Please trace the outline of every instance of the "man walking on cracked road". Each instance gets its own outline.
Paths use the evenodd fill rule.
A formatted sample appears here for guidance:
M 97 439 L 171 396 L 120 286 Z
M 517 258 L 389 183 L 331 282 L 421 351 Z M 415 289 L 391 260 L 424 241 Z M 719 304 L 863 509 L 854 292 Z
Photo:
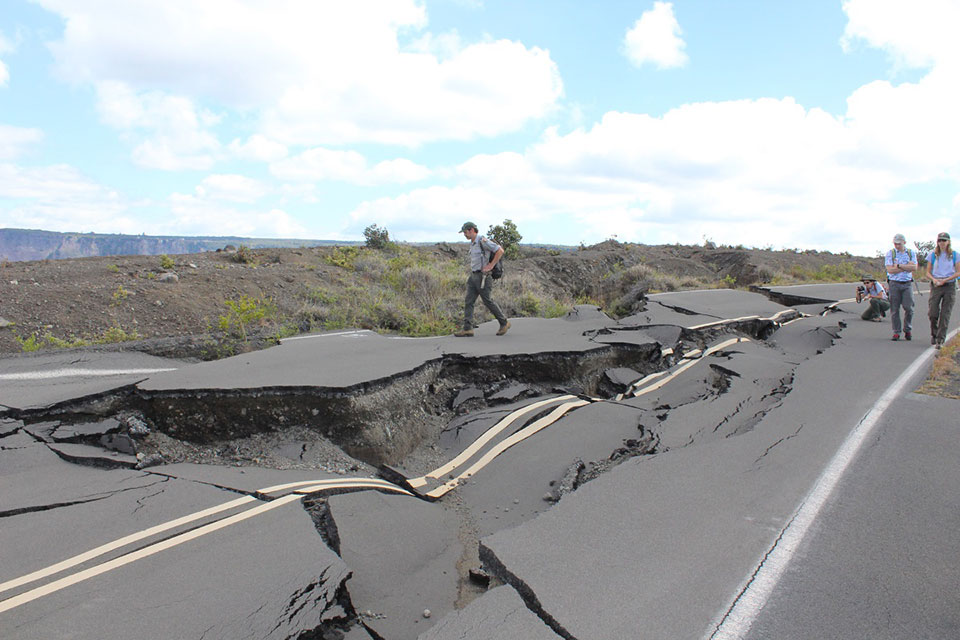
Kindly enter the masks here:
M 894 249 L 886 253 L 885 260 L 885 265 L 890 287 L 889 296 L 891 317 L 893 333 L 892 340 L 897 341 L 900 337 L 901 329 L 900 306 L 904 312 L 902 325 L 904 337 L 908 341 L 912 339 L 912 324 L 914 304 L 912 289 L 913 283 L 913 273 L 917 268 L 918 263 L 915 251 L 906 248 L 904 235 L 899 233 L 893 237 Z
M 496 243 L 478 234 L 478 227 L 472 222 L 467 221 L 462 226 L 461 231 L 470 243 L 470 275 L 466 284 L 463 328 L 453 335 L 460 337 L 470 337 L 474 335 L 473 326 L 474 305 L 478 296 L 501 325 L 496 335 L 501 336 L 505 334 L 511 325 L 497 304 L 491 297 L 493 279 L 488 275 L 503 256 L 504 250 Z

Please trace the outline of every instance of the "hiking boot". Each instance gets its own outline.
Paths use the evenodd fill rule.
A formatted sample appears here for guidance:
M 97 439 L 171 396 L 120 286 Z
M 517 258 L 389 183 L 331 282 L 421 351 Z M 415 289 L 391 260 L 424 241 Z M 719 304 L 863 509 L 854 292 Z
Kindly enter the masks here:
M 894 333 L 891 339 L 893 341 L 898 341 L 900 337 L 900 334 L 898 333 Z
M 941 348 L 941 344 L 936 342 L 935 347 L 936 350 L 940 350 Z
M 912 335 L 910 331 L 906 331 L 904 335 L 905 340 L 910 341 L 912 340 Z
M 456 337 L 473 337 L 475 332 L 471 329 L 463 329 L 452 334 Z
M 935 345 L 937 344 L 937 340 L 936 336 L 932 336 L 931 339 L 931 345 Z
M 882 320 L 879 316 L 877 317 L 872 318 L 872 322 L 876 322 L 877 323 L 882 322 Z
M 499 330 L 496 333 L 497 336 L 501 336 L 506 334 L 510 327 L 511 326 L 509 321 L 508 320 L 505 324 L 501 325 Z

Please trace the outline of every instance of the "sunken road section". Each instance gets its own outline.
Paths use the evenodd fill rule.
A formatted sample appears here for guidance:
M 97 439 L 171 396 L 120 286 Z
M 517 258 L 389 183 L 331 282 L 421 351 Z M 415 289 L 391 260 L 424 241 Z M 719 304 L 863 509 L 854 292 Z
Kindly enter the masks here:
M 557 393 L 586 398 L 613 398 L 627 389 L 611 382 L 610 371 L 628 370 L 640 377 L 668 369 L 678 361 L 682 345 L 697 344 L 702 347 L 719 335 L 733 330 L 763 340 L 794 315 L 781 314 L 775 319 L 752 317 L 668 331 L 632 326 L 583 327 L 576 332 L 586 345 L 567 351 L 473 355 L 447 352 L 385 375 L 340 386 L 317 384 L 274 384 L 210 388 L 152 388 L 135 385 L 37 410 L 19 412 L 11 416 L 30 423 L 57 419 L 61 424 L 82 423 L 130 414 L 142 416 L 157 430 L 178 440 L 202 446 L 298 427 L 309 429 L 336 445 L 353 458 L 375 466 L 397 464 L 424 443 L 434 442 L 452 418 L 472 409 Z

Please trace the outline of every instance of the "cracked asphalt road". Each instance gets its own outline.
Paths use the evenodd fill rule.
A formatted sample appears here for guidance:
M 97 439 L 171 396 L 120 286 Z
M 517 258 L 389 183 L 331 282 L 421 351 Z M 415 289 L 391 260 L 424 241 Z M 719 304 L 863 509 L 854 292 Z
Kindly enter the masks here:
M 582 308 L 575 320 L 521 321 L 502 340 L 479 332 L 478 340 L 394 340 L 363 332 L 289 341 L 279 348 L 200 365 L 112 353 L 107 360 L 68 354 L 0 361 L 0 405 L 7 406 L 0 431 L 0 585 L 131 534 L 245 497 L 266 511 L 130 563 L 122 559 L 182 533 L 169 531 L 40 580 L 0 591 L 0 623 L 5 638 L 90 637 L 323 638 L 694 638 L 709 637 L 844 440 L 903 367 L 928 351 L 923 341 L 890 343 L 885 325 L 859 322 L 856 304 L 844 303 L 822 316 L 823 303 L 803 305 L 804 319 L 762 296 L 733 290 L 653 295 L 647 310 L 617 323 Z M 394 403 L 400 393 L 441 426 L 410 436 L 396 422 L 381 435 L 384 447 L 398 457 L 393 472 L 411 479 L 451 459 L 516 407 L 564 393 L 589 400 L 489 461 L 466 481 L 433 503 L 391 491 L 354 487 L 301 496 L 286 489 L 263 496 L 264 487 L 349 480 L 351 475 L 208 465 L 162 465 L 143 470 L 86 466 L 120 455 L 87 441 L 93 462 L 60 458 L 50 447 L 53 433 L 69 433 L 72 411 L 109 413 L 138 394 L 163 391 L 162 403 L 220 395 L 203 419 L 215 419 L 226 398 L 242 398 L 251 423 L 275 421 L 277 413 L 256 414 L 259 399 L 291 387 L 304 397 L 338 388 L 376 425 L 375 407 L 362 404 L 372 393 Z M 891 434 L 885 455 L 865 456 L 870 473 L 857 468 L 819 519 L 806 558 L 793 564 L 747 637 L 846 637 L 829 615 L 874 616 L 874 637 L 897 637 L 912 624 L 902 606 L 885 629 L 870 608 L 898 607 L 889 594 L 910 587 L 914 602 L 926 602 L 918 575 L 934 575 L 930 589 L 955 578 L 956 525 L 930 515 L 943 499 L 914 500 L 909 520 L 874 517 L 889 504 L 869 488 L 931 459 L 945 466 L 952 403 L 930 402 L 908 415 L 922 415 L 926 439 Z M 12 608 L 10 598 L 107 561 L 116 568 Z M 23 374 L 80 366 L 140 371 L 64 379 Z M 885 580 L 865 598 L 809 598 L 823 583 L 838 590 L 867 588 L 877 574 Z M 653 378 L 612 398 L 595 395 L 629 371 Z M 931 637 L 955 624 L 956 596 L 937 608 L 938 622 L 919 627 Z M 846 300 L 852 285 L 804 288 L 805 299 Z M 897 555 L 893 541 L 907 529 L 928 542 L 919 550 Z M 182 526 L 196 532 L 240 512 L 228 509 Z M 466 570 L 481 566 L 494 578 L 489 588 L 472 583 Z M 486 366 L 496 372 L 468 389 L 469 372 Z M 544 412 L 532 411 L 504 436 L 543 418 Z M 952 476 L 924 475 L 933 487 L 949 487 Z M 887 552 L 864 555 L 860 538 Z M 331 430 L 323 416 L 308 411 L 323 432 Z M 560 494 L 553 489 L 565 479 L 574 490 Z M 892 497 L 908 502 L 913 493 L 905 488 Z M 52 423 L 41 431 L 30 424 L 42 418 Z M 850 505 L 872 503 L 869 514 Z M 387 440 L 410 437 L 400 448 Z

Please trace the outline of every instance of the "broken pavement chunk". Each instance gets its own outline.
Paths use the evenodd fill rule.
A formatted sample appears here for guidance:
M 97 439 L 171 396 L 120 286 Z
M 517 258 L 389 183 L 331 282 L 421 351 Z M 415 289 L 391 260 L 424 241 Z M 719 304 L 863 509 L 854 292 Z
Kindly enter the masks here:
M 474 386 L 462 388 L 452 402 L 451 408 L 456 412 L 462 405 L 471 400 L 478 399 L 483 399 L 483 392 L 478 388 Z
M 53 443 L 46 445 L 62 459 L 68 462 L 104 469 L 135 468 L 138 462 L 135 456 L 113 451 L 106 451 L 101 448 L 81 444 L 61 443 Z
M 430 609 L 433 616 L 441 616 L 453 609 L 458 587 L 457 563 L 462 554 L 462 546 L 457 535 L 459 521 L 456 515 L 435 504 L 404 496 L 367 492 L 329 496 L 328 507 L 339 536 L 341 557 L 353 573 L 346 586 L 353 604 L 358 611 L 371 610 L 380 615 L 362 620 L 364 625 L 380 637 L 396 640 L 413 640 L 431 624 L 423 618 L 423 609 Z
M 120 422 L 112 418 L 96 422 L 87 422 L 75 424 L 62 424 L 49 435 L 54 442 L 80 442 L 86 439 L 101 437 L 110 434 L 116 433 L 122 429 Z

